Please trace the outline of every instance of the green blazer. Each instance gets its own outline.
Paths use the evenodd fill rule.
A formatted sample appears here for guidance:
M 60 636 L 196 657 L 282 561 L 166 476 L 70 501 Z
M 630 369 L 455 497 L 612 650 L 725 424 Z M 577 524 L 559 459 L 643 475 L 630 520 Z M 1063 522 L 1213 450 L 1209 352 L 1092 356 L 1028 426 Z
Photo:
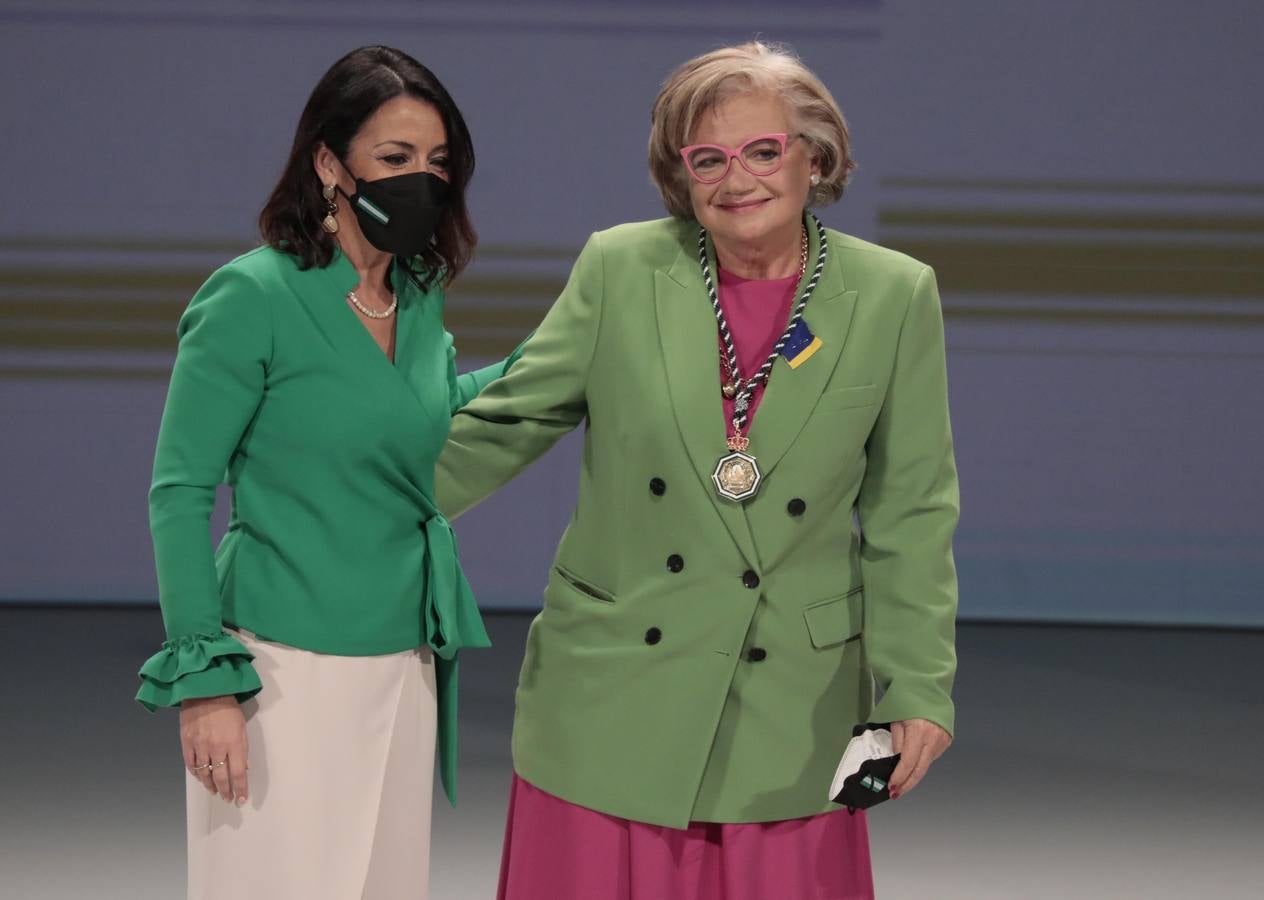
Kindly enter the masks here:
M 184 699 L 234 694 L 243 701 L 261 688 L 249 654 L 223 625 L 242 627 L 267 640 L 321 653 L 358 656 L 394 653 L 427 644 L 435 651 L 439 699 L 438 745 L 441 775 L 450 797 L 455 798 L 457 654 L 461 647 L 489 645 L 478 611 L 459 565 L 452 531 L 433 503 L 433 469 L 454 412 L 506 367 L 506 363 L 457 378 L 452 339 L 442 325 L 444 294 L 438 286 L 423 294 L 395 267 L 392 276 L 399 301 L 394 364 L 386 357 L 343 299 L 360 277 L 340 252 L 326 268 L 299 269 L 292 257 L 264 246 L 218 269 L 194 297 L 180 321 L 178 350 L 155 453 L 150 515 L 161 603 L 168 641 L 142 668 L 138 700 L 147 707 L 176 706 Z M 217 484 L 234 488 L 227 532 L 214 554 L 207 535 Z
M 716 327 L 696 258 L 697 222 L 665 220 L 624 225 L 591 236 L 568 283 L 512 370 L 456 415 L 436 474 L 439 507 L 454 516 L 486 497 L 578 424 L 586 422 L 577 508 L 558 549 L 540 613 L 531 627 L 519 683 L 512 745 L 516 772 L 539 788 L 582 806 L 637 821 L 683 828 L 689 821 L 750 822 L 795 818 L 830 810 L 827 793 L 835 768 L 857 722 L 926 718 L 952 731 L 956 586 L 951 541 L 958 515 L 958 491 L 949 425 L 941 312 L 932 271 L 909 257 L 830 230 L 828 264 L 806 311 L 806 320 L 824 345 L 796 370 L 778 359 L 749 436 L 765 478 L 757 496 L 742 505 L 718 497 L 711 476 L 726 448 Z

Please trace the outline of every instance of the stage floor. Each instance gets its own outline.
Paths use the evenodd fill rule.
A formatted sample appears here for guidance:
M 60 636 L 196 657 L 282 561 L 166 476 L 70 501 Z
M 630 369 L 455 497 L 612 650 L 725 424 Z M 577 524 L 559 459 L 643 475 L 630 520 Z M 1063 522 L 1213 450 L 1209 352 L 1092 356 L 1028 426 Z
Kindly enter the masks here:
M 1006 900 L 1264 898 L 1264 689 L 1264 633 L 1048 626 L 962 625 L 959 638 L 958 741 L 917 791 L 874 812 L 870 819 L 879 899 Z M 0 608 L 5 648 L 0 657 L 0 897 L 27 900 L 98 898 L 176 900 L 184 896 L 183 774 L 174 714 L 149 715 L 131 702 L 137 665 L 161 643 L 159 613 L 149 609 Z M 496 614 L 487 621 L 496 648 L 468 653 L 463 669 L 461 808 L 436 801 L 431 895 L 438 900 L 483 900 L 494 896 L 506 791 L 510 776 L 508 742 L 514 685 L 528 617 Z

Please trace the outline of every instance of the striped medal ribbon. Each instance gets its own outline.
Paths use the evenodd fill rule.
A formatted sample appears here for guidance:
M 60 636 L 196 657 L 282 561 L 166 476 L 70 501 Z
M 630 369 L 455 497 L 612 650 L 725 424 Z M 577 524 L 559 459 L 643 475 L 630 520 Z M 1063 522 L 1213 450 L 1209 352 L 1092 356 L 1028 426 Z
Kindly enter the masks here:
M 730 330 L 719 301 L 716 285 L 712 275 L 707 254 L 707 229 L 700 228 L 698 246 L 702 275 L 716 319 L 728 369 L 735 380 L 733 424 L 734 434 L 726 439 L 730 452 L 719 459 L 711 477 L 720 496 L 729 500 L 740 502 L 756 495 L 762 478 L 756 458 L 748 452 L 751 441 L 744 433 L 748 420 L 748 411 L 755 388 L 768 381 L 773 365 L 801 320 L 808 301 L 822 274 L 827 257 L 827 241 L 824 226 L 813 214 L 807 213 L 818 234 L 818 251 L 815 266 L 784 331 L 767 358 L 753 376 L 745 380 L 740 377 L 736 351 Z

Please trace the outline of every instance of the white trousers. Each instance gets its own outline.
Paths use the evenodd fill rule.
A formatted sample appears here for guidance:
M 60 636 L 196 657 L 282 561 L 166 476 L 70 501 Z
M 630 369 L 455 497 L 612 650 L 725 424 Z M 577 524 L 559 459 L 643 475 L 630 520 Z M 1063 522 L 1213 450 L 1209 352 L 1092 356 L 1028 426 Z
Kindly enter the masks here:
M 240 809 L 207 792 L 190 774 L 187 778 L 188 900 L 426 900 L 428 889 L 430 827 L 437 712 L 433 657 L 428 647 L 384 656 L 349 657 L 313 653 L 237 632 L 251 653 L 264 689 L 245 705 L 249 761 L 249 802 Z

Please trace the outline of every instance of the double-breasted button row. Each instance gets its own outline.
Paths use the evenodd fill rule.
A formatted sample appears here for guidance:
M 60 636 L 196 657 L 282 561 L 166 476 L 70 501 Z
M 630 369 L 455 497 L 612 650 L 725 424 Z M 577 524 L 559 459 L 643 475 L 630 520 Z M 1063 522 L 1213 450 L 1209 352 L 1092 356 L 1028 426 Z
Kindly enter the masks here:
M 747 570 L 742 576 L 742 584 L 749 589 L 753 589 L 758 588 L 760 584 L 760 580 L 757 574 L 752 570 Z
M 661 641 L 662 637 L 662 631 L 657 627 L 651 627 L 645 632 L 644 640 L 647 645 L 655 645 Z
M 751 647 L 747 653 L 747 659 L 751 662 L 761 662 L 767 658 L 767 652 L 764 648 L 758 647 Z
M 680 573 L 684 567 L 684 558 L 679 554 L 673 553 L 666 559 L 666 567 L 670 573 Z M 649 491 L 655 496 L 663 496 L 666 491 L 666 483 L 661 477 L 652 477 L 649 483 Z M 650 641 L 647 632 L 647 643 L 656 643 L 657 639 Z M 657 633 L 657 629 L 650 630 Z
M 787 505 L 787 511 L 790 516 L 795 517 L 802 516 L 806 510 L 806 502 L 800 498 L 793 498 Z

